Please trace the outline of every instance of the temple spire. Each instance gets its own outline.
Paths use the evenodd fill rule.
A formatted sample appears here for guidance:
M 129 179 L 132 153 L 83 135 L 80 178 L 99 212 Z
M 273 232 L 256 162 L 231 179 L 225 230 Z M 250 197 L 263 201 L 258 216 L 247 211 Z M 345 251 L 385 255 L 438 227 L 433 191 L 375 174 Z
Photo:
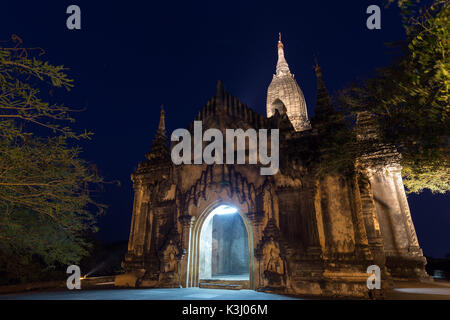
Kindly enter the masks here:
M 267 93 L 266 108 L 268 117 L 274 116 L 275 110 L 286 110 L 286 113 L 295 131 L 303 131 L 311 128 L 307 113 L 306 102 L 303 93 L 291 72 L 284 56 L 284 46 L 282 42 L 281 33 L 278 34 L 278 59 L 276 67 L 276 74 L 273 75 L 273 78 L 268 88 Z
M 317 80 L 317 94 L 315 114 L 315 119 L 321 121 L 326 121 L 330 115 L 335 113 L 332 103 L 331 99 L 324 83 L 322 76 L 322 72 L 321 68 L 318 63 L 317 58 L 315 58 L 315 69 Z
M 317 57 L 314 58 L 315 64 L 315 70 L 317 78 L 321 77 L 320 78 L 320 79 L 322 78 L 322 74 L 321 67 L 319 66 Z
M 225 91 L 224 84 L 221 80 L 218 80 L 216 88 L 216 98 L 219 99 L 223 99 L 224 95 L 225 95 Z
M 165 123 L 165 113 L 163 105 L 161 105 L 160 118 L 158 128 L 158 132 L 159 134 L 163 134 L 165 137 L 166 132 Z
M 146 154 L 147 159 L 151 161 L 161 161 L 163 162 L 168 160 L 169 154 L 168 144 L 167 140 L 165 124 L 165 113 L 163 105 L 161 105 L 160 117 L 159 121 L 158 128 L 154 137 L 151 148 L 150 152 Z
M 287 75 L 291 75 L 290 72 L 289 67 L 286 60 L 284 56 L 284 46 L 281 40 L 281 32 L 279 33 L 278 48 L 278 60 L 276 68 L 276 75 L 279 76 Z

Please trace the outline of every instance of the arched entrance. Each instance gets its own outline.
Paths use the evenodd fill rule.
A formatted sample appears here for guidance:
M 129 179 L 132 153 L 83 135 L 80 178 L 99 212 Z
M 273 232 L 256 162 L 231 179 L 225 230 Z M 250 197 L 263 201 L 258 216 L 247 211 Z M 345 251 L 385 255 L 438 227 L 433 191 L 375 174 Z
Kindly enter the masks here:
M 276 100 L 272 102 L 271 107 L 272 107 L 272 111 L 274 114 L 277 109 L 280 114 L 281 115 L 288 113 L 287 112 L 286 106 L 284 104 L 280 99 L 276 99 Z
M 251 227 L 247 219 L 238 208 L 230 204 L 221 202 L 209 207 L 196 219 L 191 230 L 189 249 L 187 286 L 192 287 L 205 286 L 205 284 L 212 284 L 226 288 L 230 286 L 239 286 L 243 288 L 253 288 L 253 253 L 252 255 L 253 241 Z
M 208 216 L 203 224 L 200 234 L 199 261 L 199 280 L 249 280 L 249 272 L 248 235 L 244 224 L 236 208 L 225 205 L 220 205 L 213 210 Z

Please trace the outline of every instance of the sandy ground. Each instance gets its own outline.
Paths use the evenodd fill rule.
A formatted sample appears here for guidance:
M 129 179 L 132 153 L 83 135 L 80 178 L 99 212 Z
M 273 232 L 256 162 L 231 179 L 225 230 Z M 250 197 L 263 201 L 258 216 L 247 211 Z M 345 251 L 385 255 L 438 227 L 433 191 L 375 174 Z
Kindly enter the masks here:
M 420 282 L 394 282 L 394 288 L 386 293 L 386 299 L 393 300 L 450 300 L 450 281 L 440 281 L 436 280 L 433 282 L 428 282 L 424 283 Z
M 287 300 L 298 299 L 289 296 L 252 291 L 253 290 L 230 290 L 208 289 L 192 288 L 146 289 L 125 289 L 111 288 L 107 286 L 99 286 L 98 289 L 73 290 L 69 291 L 64 289 L 5 294 L 0 295 L 0 300 Z M 394 288 L 388 291 L 384 298 L 388 300 L 450 300 L 450 282 L 440 281 L 426 283 L 416 282 L 394 282 Z

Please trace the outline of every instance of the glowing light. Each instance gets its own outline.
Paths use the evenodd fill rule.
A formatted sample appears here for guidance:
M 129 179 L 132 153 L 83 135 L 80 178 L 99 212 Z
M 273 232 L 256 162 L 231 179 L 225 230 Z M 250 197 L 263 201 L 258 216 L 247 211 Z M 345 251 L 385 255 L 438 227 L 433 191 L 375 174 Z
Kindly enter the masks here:
M 213 214 L 222 215 L 230 214 L 234 214 L 238 212 L 238 210 L 234 207 L 229 206 L 225 205 L 222 205 L 213 210 Z

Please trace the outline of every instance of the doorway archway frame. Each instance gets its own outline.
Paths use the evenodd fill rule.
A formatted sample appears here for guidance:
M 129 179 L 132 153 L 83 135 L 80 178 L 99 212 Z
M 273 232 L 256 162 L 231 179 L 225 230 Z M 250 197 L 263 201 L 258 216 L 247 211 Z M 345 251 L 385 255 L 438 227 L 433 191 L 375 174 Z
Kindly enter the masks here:
M 232 201 L 218 199 L 212 202 L 207 205 L 195 219 L 190 231 L 189 248 L 187 273 L 186 282 L 186 287 L 199 287 L 199 273 L 200 247 L 200 235 L 205 222 L 209 215 L 219 206 L 224 205 L 235 207 L 243 222 L 247 233 L 248 243 L 249 267 L 249 282 L 251 290 L 255 290 L 255 270 L 254 245 L 253 228 L 250 221 L 247 217 L 247 209 L 245 205 L 240 205 Z

